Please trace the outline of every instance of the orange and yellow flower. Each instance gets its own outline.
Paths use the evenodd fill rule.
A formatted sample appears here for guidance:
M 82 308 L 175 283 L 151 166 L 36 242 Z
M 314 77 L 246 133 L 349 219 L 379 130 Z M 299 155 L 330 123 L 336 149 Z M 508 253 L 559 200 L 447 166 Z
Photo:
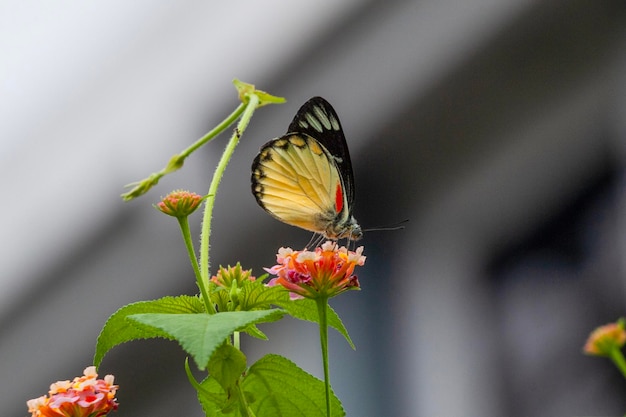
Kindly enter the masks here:
M 32 413 L 30 417 L 102 417 L 117 409 L 118 405 L 115 396 L 118 386 L 113 384 L 114 380 L 113 375 L 107 375 L 102 379 L 97 379 L 96 366 L 89 366 L 84 371 L 84 376 L 74 378 L 73 382 L 68 380 L 55 382 L 50 387 L 49 396 L 43 396 L 27 401 L 28 411 Z
M 280 248 L 277 255 L 277 264 L 271 268 L 266 268 L 267 272 L 277 276 L 267 284 L 271 286 L 281 285 L 291 292 L 293 298 L 303 297 L 308 298 L 331 297 L 351 289 L 359 289 L 359 282 L 357 276 L 353 274 L 355 267 L 364 265 L 366 257 L 362 255 L 364 247 L 360 247 L 355 251 L 348 251 L 346 247 L 339 247 L 336 242 L 328 241 L 313 251 L 304 250 L 296 252 L 290 248 Z
M 612 351 L 615 349 L 621 349 L 626 343 L 626 333 L 624 320 L 621 319 L 616 322 L 604 325 L 597 328 L 590 334 L 583 350 L 585 354 L 600 356 L 610 356 Z
M 155 206 L 157 209 L 166 214 L 179 218 L 186 217 L 196 210 L 203 200 L 203 197 L 195 193 L 183 190 L 176 190 L 170 193 L 159 202 Z

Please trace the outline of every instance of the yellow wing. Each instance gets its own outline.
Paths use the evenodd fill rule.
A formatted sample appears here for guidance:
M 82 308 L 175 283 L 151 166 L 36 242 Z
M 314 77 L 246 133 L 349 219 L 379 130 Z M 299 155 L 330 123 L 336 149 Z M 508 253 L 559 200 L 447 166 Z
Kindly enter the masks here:
M 286 223 L 314 232 L 323 234 L 336 219 L 340 211 L 346 204 L 341 178 L 332 156 L 318 141 L 304 134 L 293 133 L 269 142 L 261 149 L 252 166 L 252 190 L 259 204 L 274 217 Z M 338 207 L 337 197 L 342 199 Z

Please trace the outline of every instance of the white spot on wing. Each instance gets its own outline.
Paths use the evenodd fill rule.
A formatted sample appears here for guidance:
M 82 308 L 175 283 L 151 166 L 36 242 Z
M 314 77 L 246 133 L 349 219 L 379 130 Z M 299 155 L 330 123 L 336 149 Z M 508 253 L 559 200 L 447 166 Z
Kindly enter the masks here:
M 315 114 L 319 120 L 326 130 L 331 130 L 331 123 L 327 115 L 324 111 L 324 109 L 318 106 L 314 106 L 313 110 Z
M 312 128 L 321 133 L 324 131 L 322 126 L 319 120 L 315 118 L 314 114 L 308 113 L 305 116 Z

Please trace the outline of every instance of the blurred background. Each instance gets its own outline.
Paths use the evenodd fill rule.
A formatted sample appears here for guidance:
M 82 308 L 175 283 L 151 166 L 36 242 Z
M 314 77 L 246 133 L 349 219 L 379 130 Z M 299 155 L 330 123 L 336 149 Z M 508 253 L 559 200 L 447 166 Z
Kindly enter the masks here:
M 262 266 L 272 266 L 278 246 L 303 247 L 311 234 L 276 221 L 257 206 L 250 192 L 250 164 L 262 143 L 283 134 L 299 106 L 315 94 L 327 98 L 339 113 L 351 150 L 356 182 L 356 217 L 365 229 L 411 219 L 403 231 L 366 233 L 363 242 L 368 259 L 359 276 L 363 289 L 332 300 L 358 348 L 355 352 L 333 331 L 330 342 L 331 381 L 349 416 L 484 416 L 624 415 L 626 385 L 610 362 L 585 356 L 580 352 L 590 330 L 625 314 L 626 192 L 626 4 L 621 0 L 455 0 L 385 1 L 352 0 L 207 2 L 127 1 L 60 2 L 4 0 L 0 5 L 0 180 L 4 194 L 14 199 L 3 205 L 0 227 L 4 243 L 0 252 L 0 401 L 7 416 L 27 415 L 25 401 L 46 393 L 51 382 L 79 375 L 92 360 L 96 338 L 107 317 L 126 303 L 197 291 L 176 222 L 150 207 L 175 187 L 205 193 L 228 136 L 221 137 L 187 160 L 184 170 L 167 177 L 146 196 L 125 204 L 119 197 L 125 185 L 160 169 L 172 155 L 208 131 L 238 104 L 231 80 L 236 77 L 289 100 L 286 104 L 259 109 L 228 168 L 217 198 L 212 239 L 212 265 L 241 263 L 260 275 Z M 120 386 L 118 416 L 202 416 L 183 369 L 184 355 L 175 342 L 139 341 L 114 348 L 105 358 L 99 374 L 114 373 Z M 243 340 L 250 362 L 269 352 L 282 353 L 316 376 L 322 375 L 316 326 L 288 319 L 262 327 L 271 341 Z M 192 226 L 197 234 L 200 215 L 194 216 Z

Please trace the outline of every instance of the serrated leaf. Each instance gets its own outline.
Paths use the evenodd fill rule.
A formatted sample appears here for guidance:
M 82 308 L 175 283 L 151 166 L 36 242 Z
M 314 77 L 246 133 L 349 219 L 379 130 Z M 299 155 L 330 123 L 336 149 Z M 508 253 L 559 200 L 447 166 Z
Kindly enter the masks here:
M 319 316 L 316 301 L 309 299 L 304 299 L 292 300 L 286 299 L 274 304 L 284 309 L 292 316 L 299 319 L 314 322 L 319 324 Z M 328 305 L 327 312 L 327 316 L 328 324 L 342 334 L 353 350 L 356 349 L 345 327 L 336 312 Z
M 287 359 L 278 355 L 271 354 L 265 356 L 251 366 L 242 384 L 244 392 L 248 399 L 248 403 L 256 417 L 291 417 L 296 416 L 319 417 L 326 417 L 325 387 L 322 381 L 309 374 Z M 338 398 L 331 391 L 331 409 L 333 417 L 341 417 L 346 415 Z
M 247 327 L 241 332 L 244 332 L 250 336 L 253 337 L 263 340 L 268 340 L 268 338 L 258 327 L 254 325 L 251 325 Z
M 224 408 L 234 403 L 235 397 L 229 398 L 227 396 L 223 389 L 215 379 L 210 375 L 200 383 L 194 377 L 189 366 L 188 357 L 185 362 L 185 370 L 190 383 L 197 392 L 198 399 L 207 417 L 220 416 L 226 415 Z
M 265 356 L 255 363 L 248 371 L 241 384 L 248 406 L 256 417 L 292 417 L 296 416 L 319 417 L 326 417 L 325 387 L 322 381 L 309 374 L 287 359 L 278 355 L 271 354 Z M 199 400 L 207 417 L 229 416 L 236 417 L 243 417 L 247 415 L 242 413 L 241 408 L 243 406 L 235 395 L 228 398 L 219 384 L 214 378 L 208 377 L 197 388 Z M 333 417 L 342 417 L 346 415 L 338 398 L 331 391 L 331 409 Z
M 226 392 L 230 392 L 236 381 L 240 378 L 246 367 L 246 357 L 242 352 L 231 345 L 222 343 L 213 354 L 210 359 L 207 368 L 209 373 L 222 387 Z
M 183 349 L 193 357 L 199 369 L 204 370 L 212 353 L 230 334 L 251 324 L 274 321 L 279 319 L 284 315 L 284 311 L 278 309 L 267 310 L 223 312 L 211 315 L 203 313 L 199 314 L 136 314 L 128 318 L 163 331 L 171 338 L 177 340 Z
M 210 376 L 202 381 L 199 388 L 197 388 L 198 398 L 206 417 L 232 416 L 235 417 L 242 415 L 238 411 L 238 407 L 234 406 L 236 401 L 236 397 L 232 397 L 229 399 L 220 385 L 215 379 Z
M 284 289 L 277 287 L 269 287 L 262 283 L 262 281 L 257 279 L 256 281 L 245 281 L 241 282 L 236 294 L 236 299 L 231 299 L 231 293 L 228 287 L 214 287 L 211 296 L 212 300 L 217 304 L 219 311 L 247 311 L 264 309 L 268 309 L 270 305 L 275 304 L 279 301 L 284 300 Z
M 133 340 L 153 338 L 159 337 L 166 338 L 170 336 L 158 329 L 127 320 L 127 317 L 134 314 L 149 313 L 171 313 L 178 314 L 203 312 L 204 308 L 202 303 L 197 297 L 189 296 L 179 296 L 177 297 L 166 297 L 155 300 L 138 302 L 127 305 L 119 309 L 112 315 L 108 319 L 98 337 L 96 347 L 94 358 L 94 365 L 99 366 L 105 355 L 109 350 L 118 345 Z
M 259 281 L 255 281 L 255 285 L 248 286 L 244 288 L 245 294 L 245 309 L 250 310 L 260 308 L 267 308 L 271 305 L 284 300 L 284 289 L 280 287 L 269 287 Z

